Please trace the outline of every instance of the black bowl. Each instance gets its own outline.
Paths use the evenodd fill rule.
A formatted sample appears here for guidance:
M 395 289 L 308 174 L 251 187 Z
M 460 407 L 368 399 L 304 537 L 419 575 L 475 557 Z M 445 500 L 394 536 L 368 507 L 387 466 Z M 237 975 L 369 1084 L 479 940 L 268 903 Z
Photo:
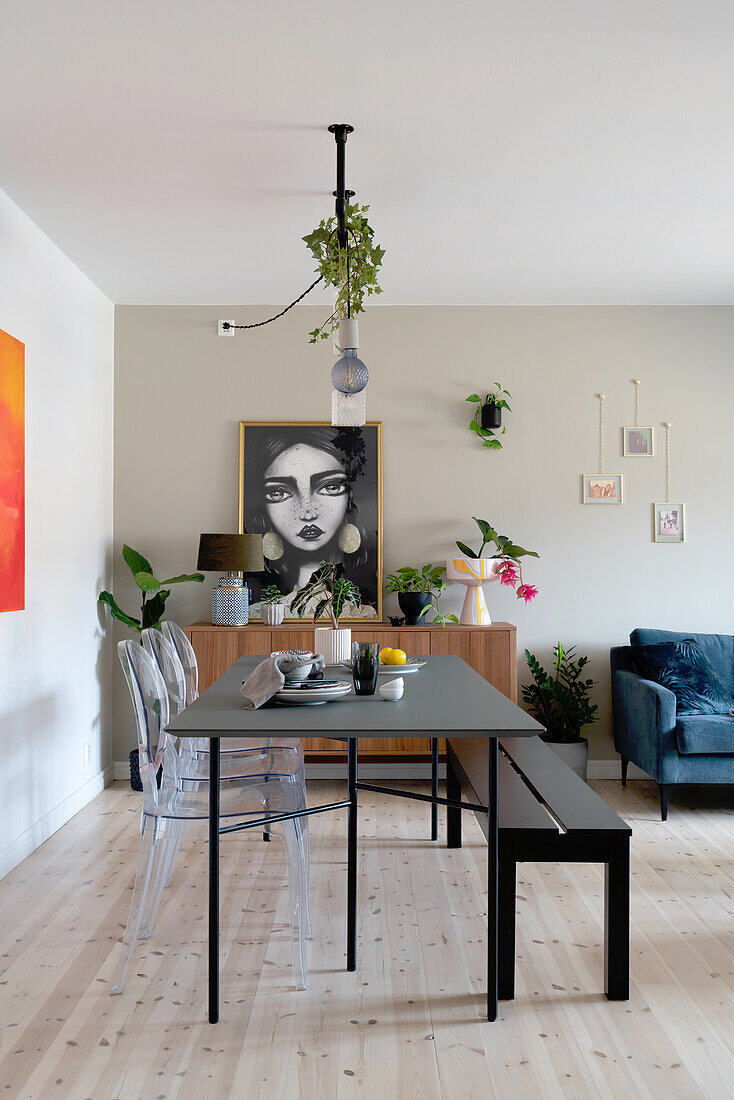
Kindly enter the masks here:
M 403 625 L 405 621 L 405 616 L 389 616 L 389 620 L 391 624 L 395 627 L 399 627 Z

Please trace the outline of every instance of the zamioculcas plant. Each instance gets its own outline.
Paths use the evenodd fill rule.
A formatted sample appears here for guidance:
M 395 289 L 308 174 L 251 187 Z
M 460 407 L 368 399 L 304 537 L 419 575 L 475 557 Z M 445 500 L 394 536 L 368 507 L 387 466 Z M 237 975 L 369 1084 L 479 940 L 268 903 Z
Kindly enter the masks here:
M 141 554 L 127 545 L 123 545 L 122 555 L 132 574 L 136 584 L 142 593 L 140 618 L 129 615 L 119 607 L 111 592 L 105 591 L 101 592 L 97 601 L 108 605 L 114 618 L 138 633 L 148 628 L 160 629 L 160 623 L 164 616 L 166 601 L 171 591 L 164 586 L 192 581 L 202 583 L 205 577 L 202 573 L 182 574 L 159 582 L 153 574 L 150 562 Z
M 555 675 L 548 675 L 535 656 L 526 649 L 524 655 L 534 682 L 521 688 L 522 700 L 529 711 L 546 729 L 545 740 L 564 743 L 578 742 L 581 738 L 581 730 L 585 725 L 598 720 L 598 705 L 590 703 L 590 692 L 596 682 L 582 676 L 589 659 L 586 655 L 576 659 L 576 647 L 565 649 L 559 640 L 553 648 Z

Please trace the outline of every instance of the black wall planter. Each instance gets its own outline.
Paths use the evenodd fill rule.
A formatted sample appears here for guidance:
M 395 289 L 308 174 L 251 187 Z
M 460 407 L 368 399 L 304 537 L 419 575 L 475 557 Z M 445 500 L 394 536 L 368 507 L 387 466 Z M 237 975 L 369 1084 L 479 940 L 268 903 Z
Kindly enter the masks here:
M 398 594 L 398 601 L 401 611 L 405 614 L 406 625 L 415 625 L 420 621 L 419 617 L 424 608 L 430 605 L 432 601 L 430 593 L 412 592 L 402 592 Z
M 502 410 L 499 406 L 492 404 L 484 404 L 481 408 L 481 426 L 486 429 L 495 429 L 501 427 L 502 419 Z

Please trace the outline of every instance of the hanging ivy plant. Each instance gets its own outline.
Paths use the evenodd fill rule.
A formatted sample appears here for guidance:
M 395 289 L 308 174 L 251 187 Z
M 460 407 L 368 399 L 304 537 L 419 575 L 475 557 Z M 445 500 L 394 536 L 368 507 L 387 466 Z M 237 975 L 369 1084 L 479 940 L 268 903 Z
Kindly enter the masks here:
M 481 440 L 484 447 L 497 450 L 502 448 L 502 442 L 496 437 L 498 430 L 500 435 L 504 435 L 507 429 L 501 425 L 502 414 L 500 410 L 505 409 L 510 413 L 511 409 L 507 399 L 512 396 L 507 390 L 501 387 L 500 383 L 496 381 L 494 391 L 488 392 L 484 398 L 475 392 L 468 396 L 465 401 L 477 405 L 469 425 L 469 430 L 476 433 Z
M 315 343 L 320 339 L 327 339 L 337 327 L 340 318 L 363 312 L 365 298 L 382 292 L 377 277 L 386 251 L 374 243 L 374 232 L 367 219 L 369 205 L 348 204 L 346 216 L 347 248 L 339 248 L 336 216 L 322 220 L 314 231 L 302 238 L 317 263 L 317 270 L 322 276 L 326 285 L 335 287 L 337 291 L 334 311 L 322 324 L 309 333 L 310 343 Z

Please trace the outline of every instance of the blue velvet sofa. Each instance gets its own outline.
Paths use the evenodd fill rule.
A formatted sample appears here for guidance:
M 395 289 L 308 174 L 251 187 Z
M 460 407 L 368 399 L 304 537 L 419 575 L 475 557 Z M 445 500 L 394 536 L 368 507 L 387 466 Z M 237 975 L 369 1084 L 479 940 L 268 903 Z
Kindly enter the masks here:
M 734 717 L 717 714 L 676 715 L 676 697 L 670 690 L 655 682 L 641 678 L 635 670 L 632 653 L 633 646 L 692 638 L 699 644 L 716 670 L 728 691 L 734 693 L 734 635 L 682 633 L 652 629 L 635 629 L 630 636 L 631 645 L 611 648 L 611 668 L 614 747 L 621 756 L 622 784 L 626 784 L 627 765 L 630 760 L 650 775 L 659 785 L 662 820 L 666 820 L 671 789 L 675 784 L 734 784 Z

